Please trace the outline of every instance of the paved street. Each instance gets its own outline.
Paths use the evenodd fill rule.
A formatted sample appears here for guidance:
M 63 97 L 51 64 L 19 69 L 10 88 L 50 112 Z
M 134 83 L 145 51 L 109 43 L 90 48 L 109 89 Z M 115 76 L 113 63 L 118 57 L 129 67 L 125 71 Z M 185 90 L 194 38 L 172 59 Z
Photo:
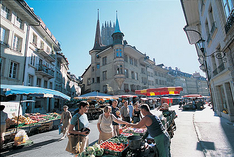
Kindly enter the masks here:
M 232 123 L 223 118 L 216 116 L 210 107 L 208 106 L 202 111 L 186 111 L 178 110 L 178 105 L 176 105 L 171 107 L 171 109 L 176 110 L 178 117 L 176 120 L 177 129 L 173 138 L 171 142 L 171 151 L 172 157 L 199 157 L 208 156 L 206 157 L 214 156 L 221 157 L 219 156 L 228 157 L 234 157 L 234 127 Z M 6 152 L 2 152 L 4 156 L 31 157 L 31 156 L 36 157 L 46 156 L 53 157 L 61 156 L 66 157 L 71 157 L 72 155 L 66 152 L 65 149 L 67 142 L 67 138 L 61 141 L 57 140 L 62 136 L 58 134 L 58 130 L 55 130 L 31 136 L 29 138 L 35 142 L 32 146 Z M 89 136 L 90 140 L 90 144 L 94 142 L 98 139 L 98 132 L 96 126 L 97 120 L 92 120 L 94 121 L 90 121 L 91 132 Z M 160 112 L 152 109 L 152 113 L 159 114 Z

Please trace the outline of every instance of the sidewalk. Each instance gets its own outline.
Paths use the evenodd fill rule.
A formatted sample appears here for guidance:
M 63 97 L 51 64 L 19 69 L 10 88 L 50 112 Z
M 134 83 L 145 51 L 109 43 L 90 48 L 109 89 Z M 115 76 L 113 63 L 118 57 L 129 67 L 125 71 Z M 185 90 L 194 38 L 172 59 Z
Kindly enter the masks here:
M 205 109 L 201 111 L 196 111 L 193 117 L 193 121 L 195 129 L 197 134 L 198 140 L 203 150 L 204 155 L 208 157 L 234 157 L 234 124 L 229 121 L 226 119 L 215 114 L 211 108 L 209 106 L 205 105 Z

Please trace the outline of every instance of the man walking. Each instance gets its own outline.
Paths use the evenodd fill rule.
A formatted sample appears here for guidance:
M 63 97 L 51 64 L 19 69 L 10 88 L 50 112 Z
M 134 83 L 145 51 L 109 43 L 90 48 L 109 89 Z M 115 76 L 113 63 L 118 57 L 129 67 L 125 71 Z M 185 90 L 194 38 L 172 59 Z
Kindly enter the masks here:
M 65 138 L 67 134 L 68 130 L 68 128 L 70 121 L 72 117 L 71 113 L 68 111 L 68 107 L 69 106 L 65 105 L 64 104 L 63 109 L 64 110 L 61 115 L 61 119 L 60 123 L 64 124 L 63 125 L 62 127 L 63 137 L 62 136 L 61 140 Z

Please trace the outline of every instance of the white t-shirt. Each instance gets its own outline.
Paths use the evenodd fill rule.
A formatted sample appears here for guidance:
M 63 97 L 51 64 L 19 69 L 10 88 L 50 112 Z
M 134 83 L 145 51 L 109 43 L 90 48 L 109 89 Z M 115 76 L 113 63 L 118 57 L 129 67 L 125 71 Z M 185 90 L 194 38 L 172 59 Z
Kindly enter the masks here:
M 103 115 L 105 114 L 102 114 L 99 116 L 98 123 L 100 123 L 100 127 L 101 131 L 103 131 L 105 133 L 111 133 L 113 130 L 112 121 L 117 120 L 117 119 L 113 114 L 109 114 L 111 115 L 107 118 Z

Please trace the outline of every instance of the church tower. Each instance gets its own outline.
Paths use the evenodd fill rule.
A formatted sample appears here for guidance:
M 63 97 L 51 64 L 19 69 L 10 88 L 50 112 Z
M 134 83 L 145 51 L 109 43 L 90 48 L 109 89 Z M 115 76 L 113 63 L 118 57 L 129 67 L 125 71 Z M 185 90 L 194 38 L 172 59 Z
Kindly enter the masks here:
M 117 11 L 116 13 L 116 21 L 115 30 L 113 34 L 112 35 L 113 41 L 113 45 L 121 44 L 122 46 L 123 42 L 123 38 L 124 34 L 120 31 L 119 22 L 118 23 Z
M 115 72 L 115 74 L 114 78 L 118 85 L 120 91 L 122 86 L 122 85 L 125 80 L 124 67 L 124 55 L 123 38 L 124 34 L 120 31 L 119 22 L 118 23 L 117 11 L 116 13 L 116 21 L 115 30 L 113 34 L 112 33 L 113 42 L 114 60 L 114 64 L 113 64 Z
M 100 29 L 99 14 L 99 8 L 98 10 L 98 18 L 96 28 L 95 40 L 93 49 L 91 50 L 101 50 L 102 48 L 101 49 L 102 46 L 100 33 Z

